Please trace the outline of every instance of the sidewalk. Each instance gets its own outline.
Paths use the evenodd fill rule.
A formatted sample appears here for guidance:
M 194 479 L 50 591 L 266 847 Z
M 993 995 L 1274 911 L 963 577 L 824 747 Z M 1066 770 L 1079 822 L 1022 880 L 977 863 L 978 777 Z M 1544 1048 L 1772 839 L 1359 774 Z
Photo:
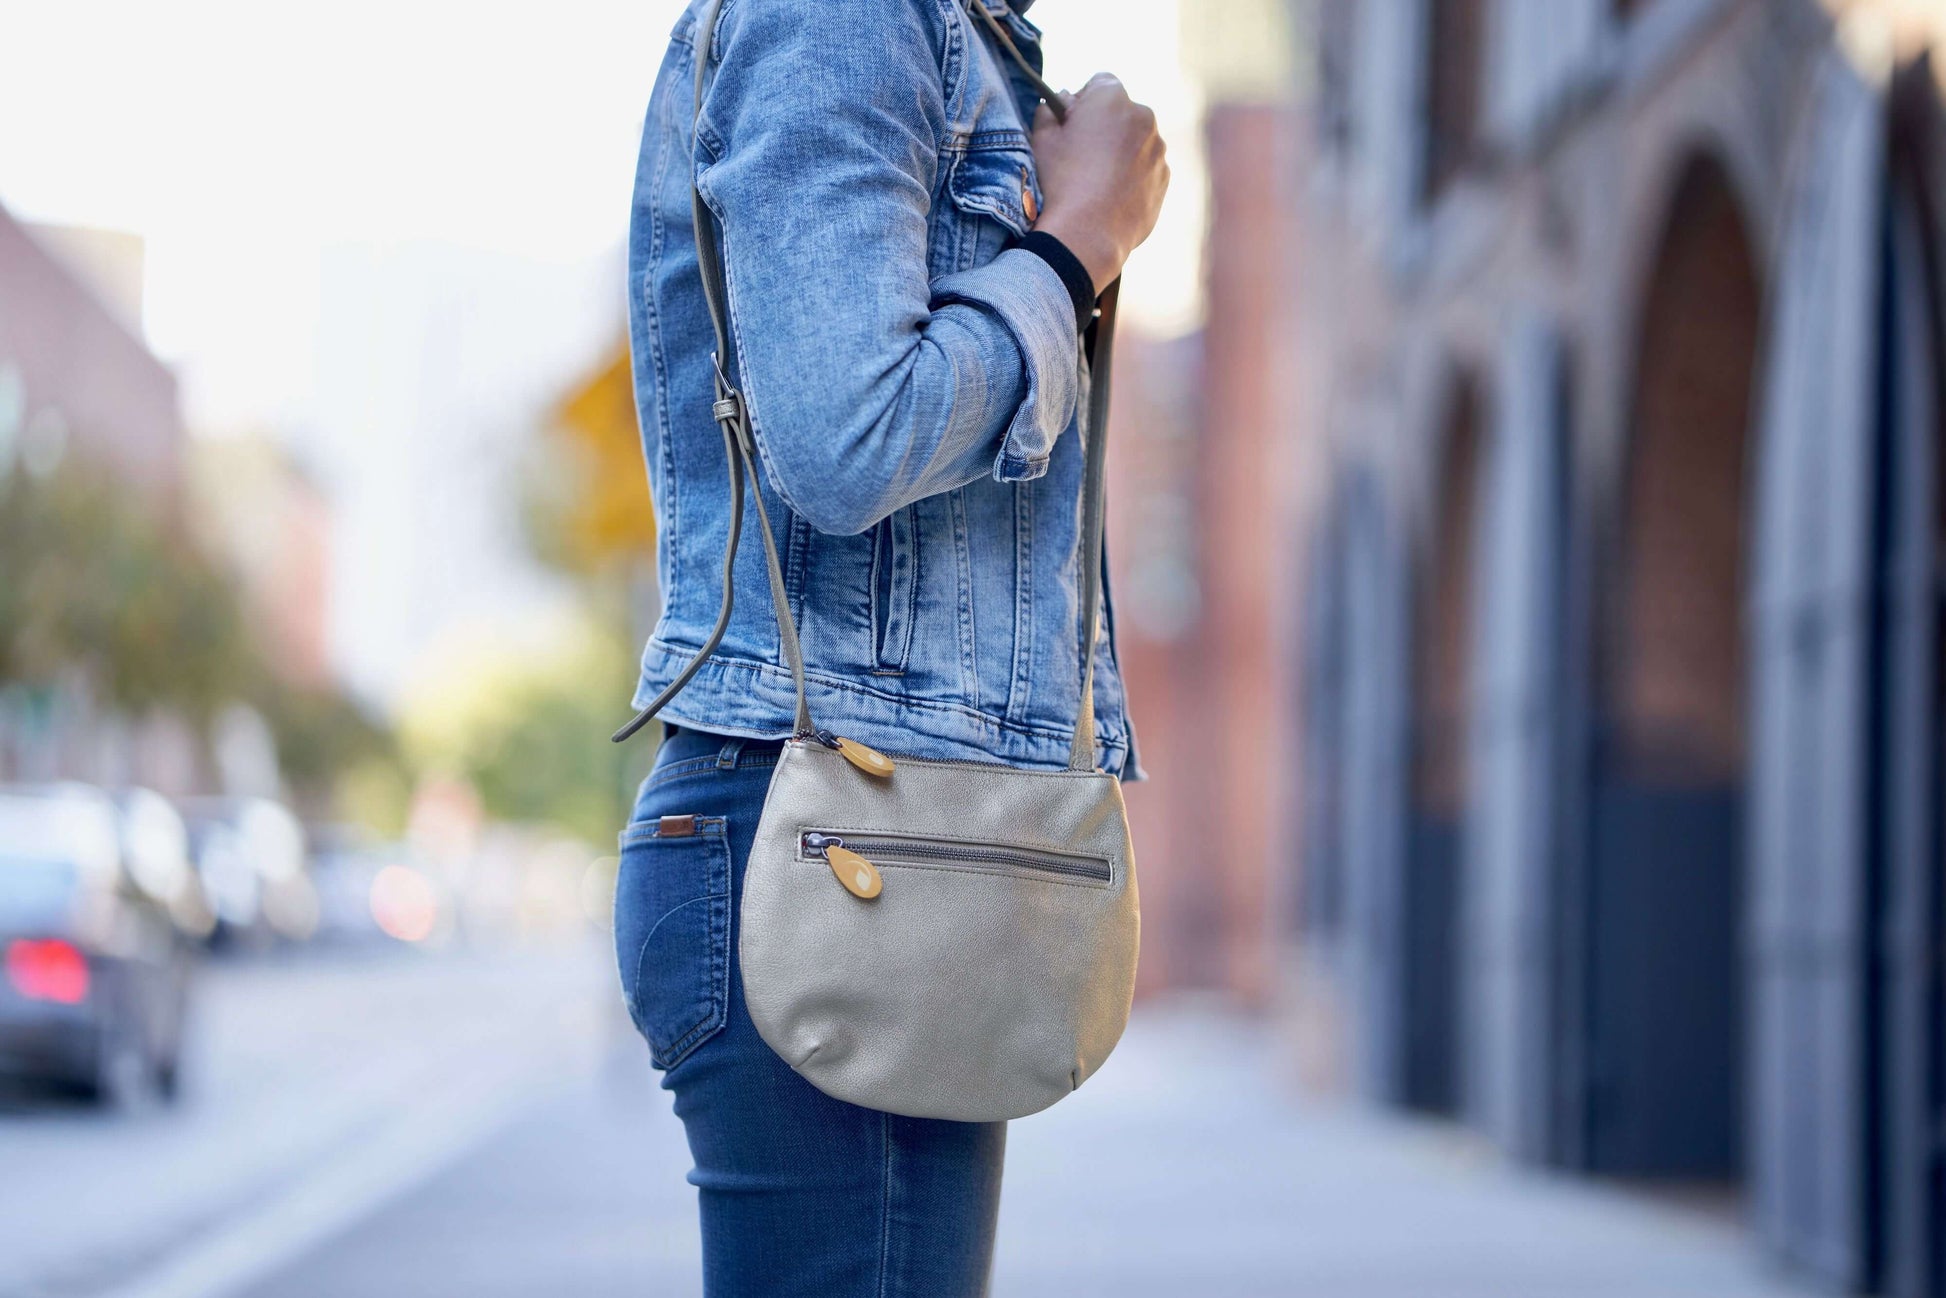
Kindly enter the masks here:
M 1012 1127 L 994 1298 L 1783 1298 L 1803 1292 L 1763 1275 L 1732 1225 L 1571 1180 L 1510 1171 L 1458 1134 L 1332 1105 L 1300 1102 L 1276 1083 L 1257 1029 L 1186 1006 L 1142 1010 L 1111 1064 L 1074 1099 Z M 588 1298 L 698 1294 L 693 1193 L 681 1179 L 688 1161 L 680 1130 L 634 1042 L 625 1042 L 596 1077 L 581 1077 L 430 1179 L 251 1291 L 257 1298 L 391 1298 L 435 1292 L 512 1298 L 546 1292 Z
M 1573 1179 L 1509 1169 L 1461 1132 L 1294 1096 L 1275 1080 L 1259 1031 L 1185 1008 L 1149 1010 L 1138 1020 L 1106 1070 L 1073 1099 L 1012 1129 L 995 1298 L 1195 1295 L 1216 1298 L 1781 1298 L 1811 1293 L 1764 1274 L 1732 1224 Z

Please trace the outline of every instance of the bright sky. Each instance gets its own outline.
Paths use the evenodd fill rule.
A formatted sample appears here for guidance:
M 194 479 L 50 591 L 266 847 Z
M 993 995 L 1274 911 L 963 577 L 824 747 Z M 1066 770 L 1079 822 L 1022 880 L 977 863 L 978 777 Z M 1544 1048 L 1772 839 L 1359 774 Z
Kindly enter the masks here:
M 20 218 L 134 231 L 147 242 L 145 328 L 154 349 L 179 367 L 190 425 L 203 433 L 263 427 L 330 445 L 334 488 L 375 503 L 355 520 L 360 528 L 404 526 L 374 483 L 396 469 L 396 441 L 333 426 L 347 411 L 342 375 L 387 371 L 383 399 L 399 410 L 464 411 L 496 394 L 482 383 L 504 381 L 509 394 L 558 391 L 600 357 L 598 342 L 621 328 L 620 257 L 642 113 L 678 0 L 558 0 L 514 5 L 444 0 L 343 0 L 305 5 L 246 0 L 0 0 L 0 200 Z M 1100 67 L 1113 70 L 1161 116 L 1176 178 L 1162 230 L 1130 266 L 1124 316 L 1168 333 L 1196 321 L 1203 211 L 1197 100 L 1178 59 L 1178 0 L 1040 0 L 1031 14 L 1048 32 L 1050 80 L 1072 87 Z M 437 547 L 438 518 L 420 517 L 412 535 L 359 537 L 358 588 L 335 611 L 338 642 L 355 658 L 367 641 L 392 640 L 361 674 L 382 688 L 410 668 L 396 609 L 420 604 L 402 572 L 369 571 L 370 550 Z M 468 319 L 502 308 L 459 366 L 412 376 L 401 392 L 392 316 L 436 315 L 455 275 L 472 294 L 455 308 Z M 335 271 L 349 248 L 355 265 L 437 262 L 439 272 L 388 297 L 384 274 L 352 280 L 373 317 L 370 366 L 345 353 L 344 305 L 321 304 L 321 293 L 347 293 Z M 535 286 L 552 267 L 562 288 L 551 298 Z M 513 581 L 508 613 L 533 595 Z M 455 584 L 436 553 L 426 569 Z M 401 582 L 388 600 L 369 583 Z
M 571 265 L 617 246 L 624 233 L 628 188 L 647 87 L 679 5 L 672 0 L 553 0 L 548 5 L 458 3 L 454 0 L 335 0 L 329 5 L 264 4 L 259 0 L 0 1 L 0 200 L 23 217 L 132 230 L 149 241 L 148 331 L 159 352 L 188 363 L 192 418 L 221 424 L 287 413 L 302 386 L 318 246 L 344 242 L 434 240 Z M 1051 80 L 1073 86 L 1097 68 L 1111 68 L 1162 114 L 1178 179 L 1164 227 L 1129 275 L 1128 315 L 1172 331 L 1194 319 L 1201 216 L 1195 97 L 1176 60 L 1176 0 L 1041 0 L 1032 15 L 1047 29 Z

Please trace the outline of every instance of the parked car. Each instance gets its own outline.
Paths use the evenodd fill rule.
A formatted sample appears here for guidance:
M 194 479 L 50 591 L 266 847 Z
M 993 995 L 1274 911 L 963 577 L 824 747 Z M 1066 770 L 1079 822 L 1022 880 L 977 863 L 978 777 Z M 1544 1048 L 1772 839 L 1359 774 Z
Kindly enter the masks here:
M 318 897 L 306 870 L 306 846 L 302 825 L 288 809 L 270 799 L 251 797 L 189 799 L 184 805 L 192 858 L 216 921 L 213 937 L 216 944 L 263 948 L 278 939 L 303 940 L 313 935 L 318 923 Z
M 208 939 L 216 923 L 206 890 L 190 855 L 187 825 L 171 801 L 152 790 L 134 786 L 116 797 L 120 817 L 122 864 L 130 880 L 139 890 L 163 906 L 176 926 L 190 939 L 200 941 Z
M 149 885 L 137 881 L 124 856 L 124 818 L 114 799 L 85 785 L 0 788 L 0 1007 L 0 1073 L 21 1080 L 72 1087 L 104 1101 L 122 1103 L 148 1091 L 172 1098 L 177 1088 L 193 955 L 189 940 L 153 887 L 167 887 L 156 861 L 148 861 Z
M 373 916 L 372 895 L 375 880 L 386 866 L 402 858 L 407 852 L 401 844 L 379 844 L 357 827 L 341 825 L 310 826 L 307 836 L 311 849 L 308 869 L 319 901 L 318 940 L 342 944 L 385 943 L 388 938 Z

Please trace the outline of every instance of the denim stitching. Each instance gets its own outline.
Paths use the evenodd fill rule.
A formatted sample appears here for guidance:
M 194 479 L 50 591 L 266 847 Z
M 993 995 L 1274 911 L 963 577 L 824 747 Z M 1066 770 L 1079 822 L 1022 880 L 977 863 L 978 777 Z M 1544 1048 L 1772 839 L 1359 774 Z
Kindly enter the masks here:
M 878 1282 L 879 1298 L 885 1298 L 889 1267 L 890 1208 L 891 1186 L 892 1145 L 889 1128 L 891 1119 L 888 1113 L 880 1112 L 882 1163 L 881 1198 L 881 1242 Z
M 910 559 L 909 599 L 906 622 L 900 647 L 898 670 L 903 673 L 909 667 L 911 648 L 916 636 L 919 613 L 919 598 L 924 576 L 922 539 L 924 532 L 918 511 L 919 505 L 908 506 L 908 520 Z
M 643 295 L 651 363 L 655 376 L 655 397 L 658 426 L 665 431 L 673 425 L 669 399 L 670 387 L 663 344 L 662 327 L 654 290 L 656 275 L 662 264 L 665 228 L 660 196 L 667 181 L 670 155 L 675 152 L 664 133 L 658 141 L 656 168 L 651 190 L 657 201 L 651 202 L 651 235 L 647 269 L 641 288 Z M 680 513 L 673 439 L 665 435 L 659 439 L 663 485 L 656 504 L 668 515 L 662 529 L 665 534 L 678 528 Z M 660 552 L 667 555 L 668 581 L 664 606 L 677 608 L 682 579 L 681 547 L 661 546 Z M 691 46 L 687 63 L 693 77 L 694 50 Z
M 718 899 L 714 893 L 693 897 L 673 907 L 662 915 L 645 935 L 635 962 L 634 994 L 631 998 L 631 1016 L 639 1030 L 646 1036 L 650 1033 L 640 1009 L 643 970 L 647 953 L 661 927 L 674 916 L 700 903 L 707 903 Z M 664 1048 L 651 1051 L 667 1067 L 666 1056 L 678 1051 L 713 1015 L 714 1000 L 712 984 L 709 1008 L 705 1010 L 702 1022 L 682 1030 L 674 1041 Z
M 884 667 L 884 622 L 889 619 L 889 608 L 882 609 L 879 594 L 881 580 L 891 563 L 890 550 L 893 544 L 890 531 L 891 523 L 889 516 L 874 526 L 872 533 L 872 550 L 869 577 L 869 614 L 870 653 L 877 669 L 873 674 L 880 674 Z
M 814 529 L 799 515 L 792 511 L 785 527 L 785 549 L 786 587 L 794 619 L 800 630 L 800 638 L 808 638 L 815 611 L 809 601 L 807 572 L 814 541 Z M 781 640 L 779 654 L 781 659 Z
M 954 542 L 958 603 L 961 661 L 964 691 L 976 706 L 983 702 L 977 650 L 977 639 L 974 603 L 974 585 L 971 569 L 971 545 L 965 507 L 964 488 L 952 493 L 948 499 L 948 508 Z
M 958 110 L 964 107 L 964 93 L 965 89 L 963 35 L 955 14 L 957 7 L 955 0 L 935 0 L 941 20 L 941 34 L 939 54 L 942 90 L 942 105 L 948 122 L 955 120 Z
M 1014 651 L 1005 712 L 1007 721 L 1016 722 L 1026 713 L 1031 695 L 1032 626 L 1034 573 L 1033 562 L 1034 488 L 1016 482 L 1012 488 L 1015 499 L 1015 594 Z

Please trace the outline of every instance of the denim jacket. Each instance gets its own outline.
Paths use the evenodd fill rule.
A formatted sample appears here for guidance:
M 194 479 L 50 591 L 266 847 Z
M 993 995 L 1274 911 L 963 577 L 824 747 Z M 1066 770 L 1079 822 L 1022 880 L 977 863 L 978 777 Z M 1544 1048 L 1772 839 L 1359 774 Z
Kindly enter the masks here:
M 1064 767 L 1080 681 L 1078 522 L 1086 377 L 1071 299 L 1059 276 L 1035 254 L 1007 245 L 1029 229 L 1041 198 L 1028 136 L 1035 95 L 959 0 L 726 0 L 700 119 L 693 120 L 696 3 L 678 21 L 653 91 L 641 148 L 629 242 L 629 303 L 633 372 L 649 477 L 659 516 L 658 574 L 665 607 L 643 654 L 637 707 L 674 679 L 715 623 L 730 510 L 723 441 L 712 415 L 711 330 L 697 267 L 689 192 L 694 178 L 722 231 L 734 365 L 758 441 L 761 477 L 804 647 L 810 705 L 820 725 L 890 753 Z M 719 650 L 662 715 L 706 731 L 774 739 L 792 732 L 793 694 L 750 510 L 735 570 L 736 610 Z M 1133 776 L 1132 739 L 1113 651 L 1111 606 L 1095 641 L 1097 730 L 1103 769 Z M 1029 60 L 1039 58 L 1038 32 L 1002 0 L 974 0 L 1002 19 Z

